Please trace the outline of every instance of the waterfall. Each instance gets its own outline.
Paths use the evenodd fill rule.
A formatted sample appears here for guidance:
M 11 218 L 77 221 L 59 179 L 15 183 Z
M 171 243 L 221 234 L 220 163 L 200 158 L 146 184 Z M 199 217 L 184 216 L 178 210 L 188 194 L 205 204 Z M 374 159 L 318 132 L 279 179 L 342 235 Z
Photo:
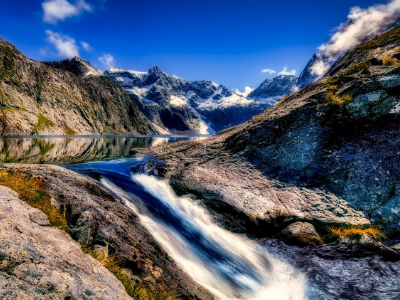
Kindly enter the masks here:
M 101 179 L 103 184 L 123 199 L 126 205 L 138 215 L 142 224 L 183 270 L 188 274 L 198 283 L 206 288 L 219 299 L 270 300 L 306 300 L 306 281 L 305 276 L 291 266 L 275 258 L 256 242 L 238 234 L 234 234 L 220 227 L 204 207 L 198 202 L 186 197 L 177 197 L 168 183 L 151 176 L 130 174 L 122 181 L 120 172 L 118 177 L 106 176 Z

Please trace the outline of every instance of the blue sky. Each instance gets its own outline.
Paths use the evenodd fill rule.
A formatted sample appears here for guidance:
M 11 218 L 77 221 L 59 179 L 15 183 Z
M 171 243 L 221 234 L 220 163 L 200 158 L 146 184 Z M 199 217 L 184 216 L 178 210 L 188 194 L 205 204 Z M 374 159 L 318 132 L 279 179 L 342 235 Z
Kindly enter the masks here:
M 238 88 L 242 91 L 245 86 L 256 87 L 265 79 L 276 74 L 261 73 L 262 69 L 274 69 L 277 73 L 287 67 L 287 71 L 296 70 L 298 75 L 318 47 L 329 40 L 333 28 L 346 21 L 351 7 L 358 5 L 364 9 L 380 0 L 337 0 L 333 1 L 259 0 L 145 0 L 141 1 L 115 0 L 19 0 L 17 1 L 3 1 L 0 22 L 0 37 L 12 43 L 28 57 L 37 60 L 59 60 L 78 53 L 83 58 L 89 60 L 94 66 L 104 70 L 106 64 L 140 71 L 144 71 L 156 65 L 166 72 L 187 79 L 209 79 L 233 89 Z

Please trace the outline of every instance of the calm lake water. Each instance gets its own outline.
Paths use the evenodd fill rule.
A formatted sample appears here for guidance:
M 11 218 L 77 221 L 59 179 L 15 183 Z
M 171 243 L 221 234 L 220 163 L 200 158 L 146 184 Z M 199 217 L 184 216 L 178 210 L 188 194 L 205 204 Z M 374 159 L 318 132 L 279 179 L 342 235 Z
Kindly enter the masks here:
M 207 138 L 203 136 L 180 136 L 176 137 L 170 136 L 164 137 L 144 136 L 78 136 L 70 137 L 33 136 L 31 137 L 6 137 L 0 138 L 0 162 L 9 163 L 55 164 L 73 164 L 91 161 L 109 160 L 132 157 L 135 153 L 135 149 L 142 148 L 147 148 L 167 143 L 183 140 L 194 140 Z

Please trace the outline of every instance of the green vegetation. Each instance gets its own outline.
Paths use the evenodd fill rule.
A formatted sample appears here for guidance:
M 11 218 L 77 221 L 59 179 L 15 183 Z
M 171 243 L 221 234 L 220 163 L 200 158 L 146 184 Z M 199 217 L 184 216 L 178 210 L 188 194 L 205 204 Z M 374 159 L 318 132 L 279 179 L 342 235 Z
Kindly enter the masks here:
M 48 127 L 56 125 L 54 123 L 54 122 L 45 117 L 43 114 L 39 114 L 38 120 L 36 125 L 34 127 L 32 131 L 35 132 L 37 132 L 43 130 Z
M 136 300 L 177 300 L 179 299 L 175 294 L 171 295 L 167 292 L 154 290 L 147 288 L 142 284 L 136 284 L 124 270 L 122 270 L 114 256 L 113 256 L 89 249 L 83 248 L 84 252 L 90 255 L 97 260 L 106 268 L 121 282 L 129 296 Z
M 50 197 L 45 187 L 46 185 L 45 181 L 38 178 L 34 178 L 27 174 L 22 173 L 18 171 L 12 172 L 5 170 L 0 170 L 0 185 L 6 186 L 12 189 L 18 193 L 21 200 L 25 201 L 31 206 L 42 210 L 48 217 L 51 226 L 55 226 L 64 231 L 68 231 L 69 227 L 65 218 L 51 203 Z
M 337 105 L 342 107 L 347 105 L 351 103 L 353 101 L 353 97 L 350 95 L 342 95 L 344 96 L 336 95 L 331 89 L 326 96 L 325 100 L 328 105 Z
M 386 239 L 386 235 L 382 232 L 381 228 L 376 226 L 372 227 L 373 226 L 366 228 L 362 228 L 358 226 L 351 226 L 342 228 L 338 227 L 330 227 L 329 226 L 328 231 L 331 236 L 335 238 L 341 238 L 346 237 L 351 239 L 352 240 L 359 240 L 364 234 L 368 234 L 369 235 L 376 240 L 380 241 L 381 240 Z
M 67 126 L 64 130 L 65 134 L 68 135 L 76 135 L 76 132 L 72 129 L 68 127 Z

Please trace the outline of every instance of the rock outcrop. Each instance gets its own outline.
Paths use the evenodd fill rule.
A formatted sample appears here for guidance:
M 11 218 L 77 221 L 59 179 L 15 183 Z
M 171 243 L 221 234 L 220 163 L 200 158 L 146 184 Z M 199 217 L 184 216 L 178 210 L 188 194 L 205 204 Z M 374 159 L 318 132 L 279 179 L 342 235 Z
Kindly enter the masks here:
M 118 279 L 106 269 L 96 260 L 82 251 L 80 245 L 67 234 L 56 228 L 48 227 L 47 217 L 39 210 L 31 207 L 18 198 L 18 194 L 8 188 L 0 186 L 0 293 L 0 299 L 121 299 L 131 299 Z
M 74 134 L 157 134 L 158 130 L 153 125 L 140 111 L 136 104 L 122 88 L 111 79 L 98 73 L 89 63 L 77 58 L 61 62 L 47 63 L 41 63 L 28 59 L 10 44 L 0 38 L 0 135 L 4 135 Z
M 398 183 L 400 179 L 400 161 L 399 116 L 400 88 L 398 78 L 400 71 L 400 63 L 397 59 L 400 51 L 400 25 L 389 31 L 356 47 L 333 65 L 327 77 L 303 89 L 269 110 L 247 122 L 203 141 L 178 143 L 153 149 L 151 153 L 167 161 L 166 175 L 179 193 L 189 193 L 196 194 L 207 202 L 224 203 L 252 218 L 274 224 L 273 220 L 284 219 L 289 222 L 306 221 L 316 225 L 323 223 L 350 224 L 365 224 L 378 222 L 390 229 L 393 236 L 398 236 L 399 224 L 399 199 Z

